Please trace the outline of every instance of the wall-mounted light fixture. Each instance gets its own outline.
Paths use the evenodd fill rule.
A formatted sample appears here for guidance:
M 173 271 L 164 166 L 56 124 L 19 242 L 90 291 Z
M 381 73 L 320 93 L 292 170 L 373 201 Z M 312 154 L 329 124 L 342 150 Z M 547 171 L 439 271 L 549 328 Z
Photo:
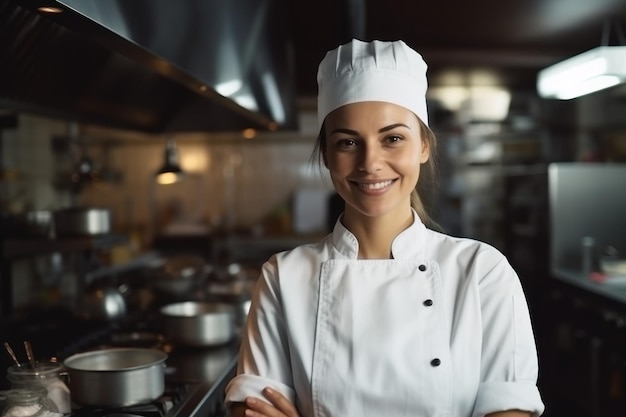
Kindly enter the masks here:
M 555 64 L 540 71 L 537 80 L 537 89 L 540 96 L 544 98 L 550 98 L 566 100 L 571 99 L 605 89 L 619 84 L 626 83 L 626 46 L 607 46 L 610 32 L 610 21 L 604 28 L 602 46 L 598 47 Z M 618 26 L 618 33 L 622 45 L 626 43 L 623 35 Z
M 184 173 L 179 163 L 178 149 L 176 143 L 173 139 L 167 139 L 164 155 L 164 162 L 161 168 L 156 173 L 155 178 L 157 183 L 165 185 L 175 183 L 181 180 L 184 175 Z

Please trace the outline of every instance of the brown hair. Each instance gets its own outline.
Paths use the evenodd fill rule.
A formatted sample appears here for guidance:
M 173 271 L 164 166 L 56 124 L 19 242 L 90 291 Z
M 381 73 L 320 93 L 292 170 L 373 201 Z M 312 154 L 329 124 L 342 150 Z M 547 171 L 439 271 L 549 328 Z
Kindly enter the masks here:
M 429 149 L 429 160 L 422 165 L 419 179 L 416 187 L 411 194 L 411 205 L 425 225 L 430 228 L 436 230 L 441 230 L 441 228 L 429 214 L 421 196 L 427 193 L 435 193 L 437 188 L 437 138 L 433 131 L 418 118 L 421 137 Z M 311 162 L 317 164 L 321 167 L 324 166 L 324 150 L 326 146 L 326 140 L 325 125 L 322 124 L 311 158 Z

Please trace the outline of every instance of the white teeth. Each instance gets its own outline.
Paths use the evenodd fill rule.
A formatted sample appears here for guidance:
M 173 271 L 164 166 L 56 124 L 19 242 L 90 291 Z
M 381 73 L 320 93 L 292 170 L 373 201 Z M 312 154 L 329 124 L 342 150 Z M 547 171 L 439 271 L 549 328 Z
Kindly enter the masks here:
M 359 184 L 361 188 L 366 189 L 372 190 L 381 189 L 387 187 L 393 182 L 390 180 L 382 182 L 365 184 L 363 183 Z

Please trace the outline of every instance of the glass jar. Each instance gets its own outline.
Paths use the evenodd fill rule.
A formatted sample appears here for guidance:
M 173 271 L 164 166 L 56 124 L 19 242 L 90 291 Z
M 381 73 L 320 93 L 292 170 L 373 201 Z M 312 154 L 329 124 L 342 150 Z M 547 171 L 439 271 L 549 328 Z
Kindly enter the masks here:
M 7 377 L 13 389 L 37 390 L 43 388 L 47 402 L 49 403 L 49 411 L 58 412 L 64 414 L 71 412 L 70 390 L 62 378 L 66 378 L 67 374 L 62 364 L 54 362 L 39 362 L 34 368 L 29 364 L 14 365 L 8 368 L 7 373 Z
M 46 397 L 46 390 L 41 387 L 38 389 L 12 389 L 3 393 L 6 401 L 5 405 L 0 413 L 0 417 L 42 417 L 51 415 L 48 407 Z

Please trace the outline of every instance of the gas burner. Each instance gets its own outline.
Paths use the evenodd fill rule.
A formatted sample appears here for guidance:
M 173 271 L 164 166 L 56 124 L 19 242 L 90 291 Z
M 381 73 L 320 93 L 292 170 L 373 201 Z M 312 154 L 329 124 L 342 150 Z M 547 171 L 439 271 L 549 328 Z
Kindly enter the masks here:
M 118 407 L 79 406 L 73 410 L 69 417 L 111 417 L 134 416 L 157 417 L 163 417 L 174 408 L 175 404 L 180 404 L 190 393 L 195 386 L 181 383 L 166 383 L 164 393 L 158 398 L 149 402 L 134 405 Z
M 121 407 L 104 407 L 84 406 L 72 411 L 70 417 L 111 417 L 134 416 L 157 417 L 164 417 L 173 407 L 175 401 L 180 401 L 182 397 L 182 392 L 173 392 L 172 394 L 166 393 L 157 399 L 148 403 L 134 405 Z M 182 391 L 179 387 L 173 391 Z

